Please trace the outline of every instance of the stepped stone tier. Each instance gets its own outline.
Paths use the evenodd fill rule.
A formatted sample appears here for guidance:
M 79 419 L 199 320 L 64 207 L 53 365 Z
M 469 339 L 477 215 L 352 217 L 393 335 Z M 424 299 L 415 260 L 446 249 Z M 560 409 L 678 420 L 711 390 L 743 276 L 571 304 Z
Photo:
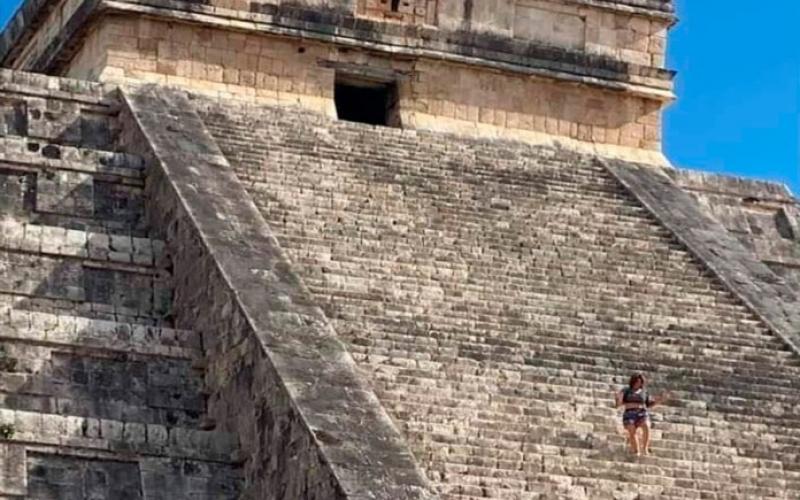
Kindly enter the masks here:
M 2 428 L 0 494 L 5 498 L 65 499 L 104 498 L 112 499 L 239 498 L 243 478 L 238 436 L 220 429 L 209 419 L 204 384 L 205 364 L 201 339 L 195 332 L 173 328 L 173 275 L 161 233 L 147 223 L 146 172 L 143 157 L 119 151 L 121 104 L 108 87 L 4 71 L 0 77 L 4 132 L 0 140 L 2 278 L 0 282 L 0 424 Z
M 0 499 L 116 500 L 120 499 L 471 500 L 800 499 L 800 203 L 783 185 L 674 169 L 660 152 L 660 109 L 672 99 L 672 72 L 664 67 L 666 33 L 677 17 L 669 0 L 26 0 L 1 37 L 0 91 Z M 675 396 L 655 413 L 651 456 L 630 456 L 612 396 L 635 370 L 647 374 L 653 393 L 669 388 Z

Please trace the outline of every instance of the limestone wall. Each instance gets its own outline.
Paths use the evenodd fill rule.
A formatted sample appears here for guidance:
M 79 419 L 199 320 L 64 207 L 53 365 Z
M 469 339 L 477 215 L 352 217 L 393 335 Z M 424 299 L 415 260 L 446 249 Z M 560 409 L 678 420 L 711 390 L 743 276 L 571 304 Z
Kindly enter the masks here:
M 87 38 L 82 49 L 73 60 L 68 74 L 73 77 L 117 82 L 142 81 L 181 86 L 219 97 L 239 97 L 269 104 L 291 104 L 336 117 L 333 95 L 336 69 L 345 67 L 351 70 L 376 69 L 398 78 L 401 116 L 404 127 L 432 129 L 489 136 L 506 135 L 525 138 L 543 134 L 590 142 L 656 150 L 660 147 L 660 102 L 583 85 L 558 83 L 544 78 L 496 71 L 426 59 L 398 61 L 376 54 L 340 49 L 335 46 L 286 38 L 230 32 L 191 25 L 121 17 L 105 19 Z
M 223 0 L 207 0 L 200 3 L 224 9 L 250 11 L 288 5 L 312 10 L 323 8 L 390 22 L 428 26 L 450 31 L 466 31 L 532 41 L 592 53 L 611 55 L 621 60 L 651 66 L 663 67 L 667 30 L 674 20 L 668 13 L 658 11 L 654 18 L 652 10 L 631 8 L 624 2 L 597 2 L 574 0 L 369 0 L 332 1 Z
M 32 9 L 43 21 L 19 15 L 0 43 L 0 52 L 7 64 L 66 75 L 74 78 L 112 82 L 152 82 L 183 87 L 220 98 L 237 98 L 267 104 L 294 105 L 335 117 L 334 87 L 337 74 L 379 74 L 382 80 L 397 81 L 401 126 L 490 137 L 501 136 L 539 142 L 557 138 L 622 148 L 623 155 L 660 151 L 661 109 L 672 97 L 672 73 L 663 68 L 667 29 L 674 20 L 670 3 L 653 0 L 488 0 L 484 1 L 400 0 L 285 1 L 275 0 L 63 0 L 41 4 L 52 9 Z
M 444 29 L 460 29 L 528 40 L 590 53 L 609 55 L 624 61 L 651 66 L 664 67 L 667 30 L 672 21 L 662 18 L 652 18 L 642 13 L 633 14 L 629 11 L 618 11 L 583 2 L 567 2 L 560 0 L 487 0 L 474 2 L 441 2 L 437 25 Z
M 72 16 L 84 2 L 84 0 L 58 0 L 50 12 L 41 24 L 41 28 L 35 33 L 27 43 L 15 65 L 16 68 L 26 68 L 39 56 L 46 50 L 48 46 L 58 35 L 60 31 L 66 24 Z
M 788 284 L 800 292 L 800 216 L 800 203 L 785 186 L 779 184 L 742 178 L 738 178 L 687 170 L 675 170 L 670 174 L 678 185 L 693 195 L 702 207 L 777 274 L 785 279 Z

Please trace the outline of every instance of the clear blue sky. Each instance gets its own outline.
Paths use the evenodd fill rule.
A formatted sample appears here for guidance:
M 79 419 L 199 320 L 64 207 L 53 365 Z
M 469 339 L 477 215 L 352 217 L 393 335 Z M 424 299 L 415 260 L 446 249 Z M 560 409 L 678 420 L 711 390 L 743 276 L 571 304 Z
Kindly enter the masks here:
M 677 82 L 678 101 L 668 110 L 665 119 L 665 147 L 668 157 L 678 166 L 782 181 L 790 185 L 796 195 L 800 195 L 800 31 L 796 26 L 800 19 L 800 2 L 796 0 L 767 0 L 759 2 L 723 2 L 707 0 L 676 0 L 681 23 L 670 33 L 669 66 L 679 71 Z M 4 24 L 20 0 L 0 0 L 0 26 Z
M 760 2 L 695 0 L 676 0 L 680 22 L 671 32 L 669 49 L 669 66 L 678 71 L 677 88 L 678 99 L 665 115 L 665 149 L 668 157 L 678 166 L 694 168 L 781 181 L 790 185 L 796 196 L 800 196 L 800 30 L 796 27 L 800 19 L 800 2 L 796 0 L 765 0 Z

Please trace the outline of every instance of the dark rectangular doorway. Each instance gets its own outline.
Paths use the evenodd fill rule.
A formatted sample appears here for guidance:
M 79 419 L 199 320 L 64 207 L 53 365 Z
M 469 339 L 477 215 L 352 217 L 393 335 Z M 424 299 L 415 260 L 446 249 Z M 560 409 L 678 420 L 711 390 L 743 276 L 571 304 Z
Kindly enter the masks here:
M 337 75 L 335 83 L 335 90 L 334 97 L 338 118 L 342 120 L 378 125 L 400 127 L 400 122 L 398 110 L 398 97 L 397 86 L 395 82 L 384 82 Z

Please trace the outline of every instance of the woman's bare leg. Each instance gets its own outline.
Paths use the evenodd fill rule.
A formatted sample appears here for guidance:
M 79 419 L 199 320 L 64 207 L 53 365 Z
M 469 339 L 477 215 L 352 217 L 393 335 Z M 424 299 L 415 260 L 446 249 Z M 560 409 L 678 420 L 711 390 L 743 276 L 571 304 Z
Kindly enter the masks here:
M 651 439 L 650 426 L 649 422 L 646 421 L 639 426 L 642 430 L 641 450 L 644 455 L 648 455 L 650 451 L 650 445 Z
M 637 429 L 635 425 L 629 425 L 624 427 L 628 435 L 628 440 L 630 451 L 634 454 L 638 454 L 639 450 L 639 447 L 637 435 Z

